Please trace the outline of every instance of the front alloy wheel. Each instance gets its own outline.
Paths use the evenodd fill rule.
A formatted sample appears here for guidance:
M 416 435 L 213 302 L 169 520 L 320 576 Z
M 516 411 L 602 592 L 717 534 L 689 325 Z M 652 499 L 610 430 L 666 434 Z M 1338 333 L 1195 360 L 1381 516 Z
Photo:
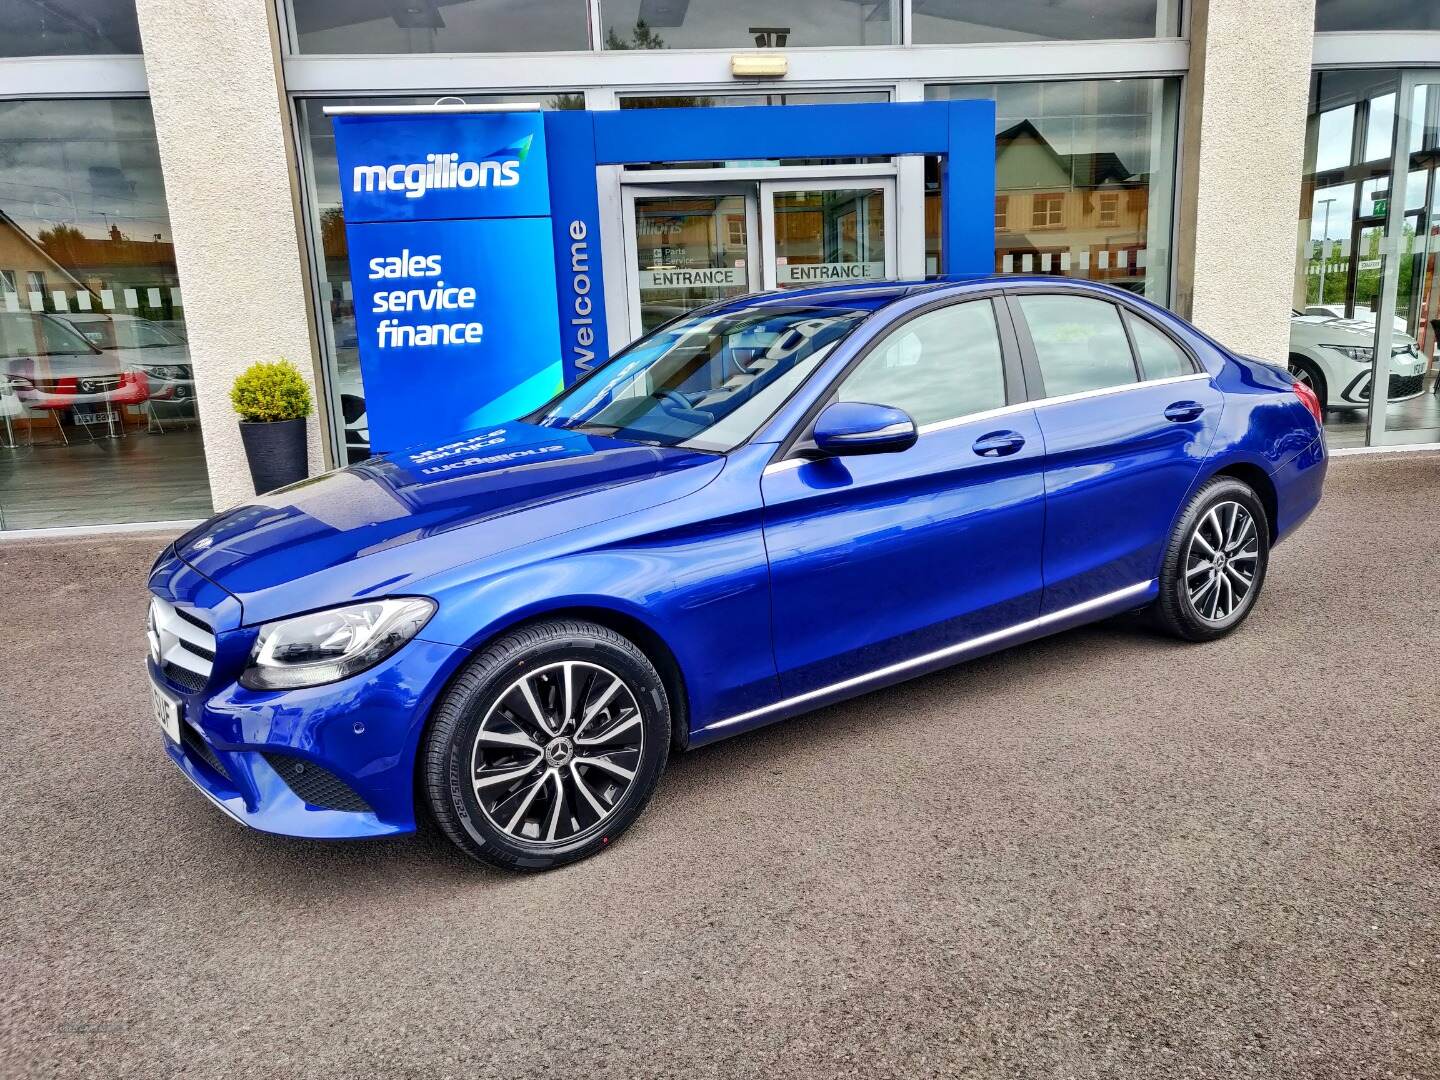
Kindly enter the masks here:
M 608 822 L 636 780 L 636 769 L 644 749 L 644 723 L 633 692 L 618 674 L 596 663 L 565 660 L 520 676 L 497 698 L 479 727 L 472 753 L 472 776 L 476 798 L 487 819 L 496 828 L 519 840 L 543 844 L 565 843 Z
M 587 857 L 608 845 L 637 818 L 649 800 L 669 753 L 671 713 L 665 685 L 650 660 L 635 644 L 609 628 L 579 620 L 558 619 L 516 629 L 488 646 L 463 669 L 435 710 L 421 748 L 422 788 L 435 820 L 448 838 L 472 857 L 505 869 L 543 870 Z

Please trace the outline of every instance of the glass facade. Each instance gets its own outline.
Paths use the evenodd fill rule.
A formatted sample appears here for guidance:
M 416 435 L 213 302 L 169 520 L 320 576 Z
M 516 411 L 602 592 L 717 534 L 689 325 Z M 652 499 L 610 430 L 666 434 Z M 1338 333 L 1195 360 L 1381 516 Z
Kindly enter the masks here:
M 294 52 L 317 54 L 493 53 L 585 50 L 590 47 L 587 0 L 420 0 L 404 3 L 355 2 L 351 0 L 291 0 L 290 15 L 291 45 Z
M 1435 358 L 1440 302 L 1440 276 L 1435 272 L 1440 220 L 1435 188 L 1440 154 L 1440 72 L 1412 77 L 1410 94 L 1400 102 L 1402 72 L 1391 69 L 1319 71 L 1312 78 L 1288 362 L 1293 373 L 1311 383 L 1324 404 L 1332 446 L 1355 446 L 1373 442 L 1429 441 L 1440 435 L 1440 402 L 1435 393 Z M 1369 431 L 1377 349 L 1389 357 L 1385 379 L 1388 391 L 1385 413 Z M 1399 184 L 1391 182 L 1397 137 L 1406 168 Z M 1378 321 L 1388 285 L 1394 313 L 1385 327 Z M 1391 238 L 1392 210 L 1400 232 Z
M 1316 32 L 1419 31 L 1423 30 L 1440 31 L 1440 5 L 1433 0 L 1389 0 L 1381 5 L 1370 0 L 1316 0 Z
M 925 95 L 931 100 L 992 99 L 996 104 L 996 272 L 1053 274 L 1111 283 L 1165 304 L 1169 298 L 1178 95 L 1178 79 L 1131 79 L 930 86 Z M 936 273 L 941 265 L 939 162 L 930 160 L 927 170 L 926 242 L 927 271 Z
M 0 9 L 0 57 L 81 55 L 139 54 L 141 50 L 134 0 L 65 0 L 64 4 L 49 0 L 8 0 Z
M 145 99 L 90 100 L 0 102 L 0 525 L 9 529 L 194 518 L 210 514 L 210 494 L 194 399 L 195 384 L 186 341 L 183 306 L 150 107 Z
M 889 90 L 873 90 L 801 92 L 792 91 L 764 93 L 748 92 L 723 92 L 683 95 L 624 95 L 618 101 L 620 109 L 659 108 L 715 108 L 828 104 L 851 104 L 882 103 L 890 100 Z M 888 158 L 855 158 L 833 159 L 786 158 L 782 159 L 753 159 L 681 163 L 661 162 L 628 166 L 632 170 L 683 166 L 687 168 L 745 168 L 831 164 L 848 164 L 866 161 L 888 161 Z
M 898 24 L 891 0 L 776 0 L 601 0 L 604 49 L 724 48 L 737 49 L 777 47 L 890 45 L 898 43 Z
M 1017 0 L 999 4 L 982 0 L 912 0 L 912 36 L 916 44 L 1014 42 L 1042 40 L 1097 40 L 1179 36 L 1180 0 L 1040 0 Z

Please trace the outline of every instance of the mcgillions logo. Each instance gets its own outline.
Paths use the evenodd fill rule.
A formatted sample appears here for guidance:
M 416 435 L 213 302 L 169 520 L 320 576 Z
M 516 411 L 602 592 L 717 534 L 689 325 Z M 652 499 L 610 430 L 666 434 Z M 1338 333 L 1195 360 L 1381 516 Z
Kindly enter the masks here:
M 468 189 L 479 187 L 512 187 L 520 183 L 519 167 L 530 149 L 532 136 L 526 136 L 513 145 L 488 155 L 481 161 L 461 161 L 459 153 L 438 153 L 426 155 L 424 162 L 392 165 L 359 165 L 354 167 L 352 191 L 359 192 L 404 190 L 406 199 L 418 199 L 431 190 Z

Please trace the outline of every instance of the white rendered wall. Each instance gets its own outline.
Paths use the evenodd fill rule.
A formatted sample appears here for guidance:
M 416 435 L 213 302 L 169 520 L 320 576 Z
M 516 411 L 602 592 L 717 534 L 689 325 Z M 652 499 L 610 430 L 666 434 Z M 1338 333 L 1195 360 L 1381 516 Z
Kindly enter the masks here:
M 268 2 L 254 0 L 198 5 L 191 0 L 136 0 L 180 281 L 214 507 L 220 511 L 253 495 L 236 417 L 228 400 L 234 376 L 255 360 L 291 359 L 314 387 L 315 355 L 302 261 Z M 323 469 L 318 414 L 309 421 L 311 472 Z
M 1208 333 L 1238 351 L 1282 362 L 1288 354 L 1289 320 L 1294 282 L 1296 227 L 1302 176 L 1308 93 L 1314 38 L 1314 0 L 1198 0 L 1193 9 L 1191 61 L 1182 137 L 1180 237 L 1177 271 L 1177 308 Z

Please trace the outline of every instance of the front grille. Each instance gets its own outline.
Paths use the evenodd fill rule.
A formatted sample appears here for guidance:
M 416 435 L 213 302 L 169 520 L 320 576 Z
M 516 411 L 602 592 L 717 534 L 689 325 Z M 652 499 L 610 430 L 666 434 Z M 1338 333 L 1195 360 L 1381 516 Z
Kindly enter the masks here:
M 1423 375 L 1417 374 L 1406 376 L 1391 375 L 1389 379 L 1389 394 L 1392 398 L 1406 396 L 1419 393 L 1423 387 Z
M 204 690 L 208 682 L 206 677 L 171 663 L 166 662 L 161 665 L 162 674 L 172 683 L 191 693 L 198 693 Z
M 265 752 L 262 755 L 268 764 L 276 771 L 295 794 L 308 804 L 319 808 L 353 812 L 366 812 L 372 809 L 364 799 L 340 778 L 317 764 L 288 755 Z
M 121 384 L 121 376 L 116 374 L 111 375 L 83 377 L 78 379 L 73 377 L 41 379 L 32 380 L 36 390 L 51 394 L 93 394 L 114 392 Z
M 230 776 L 206 739 L 188 723 L 181 722 L 181 735 L 182 741 L 186 748 L 202 759 L 208 766 L 222 777 L 229 780 Z
M 216 639 L 208 623 L 193 609 L 181 608 L 159 597 L 152 597 L 149 620 L 150 648 L 166 677 L 177 685 L 193 693 L 201 691 L 208 685 L 215 657 Z

